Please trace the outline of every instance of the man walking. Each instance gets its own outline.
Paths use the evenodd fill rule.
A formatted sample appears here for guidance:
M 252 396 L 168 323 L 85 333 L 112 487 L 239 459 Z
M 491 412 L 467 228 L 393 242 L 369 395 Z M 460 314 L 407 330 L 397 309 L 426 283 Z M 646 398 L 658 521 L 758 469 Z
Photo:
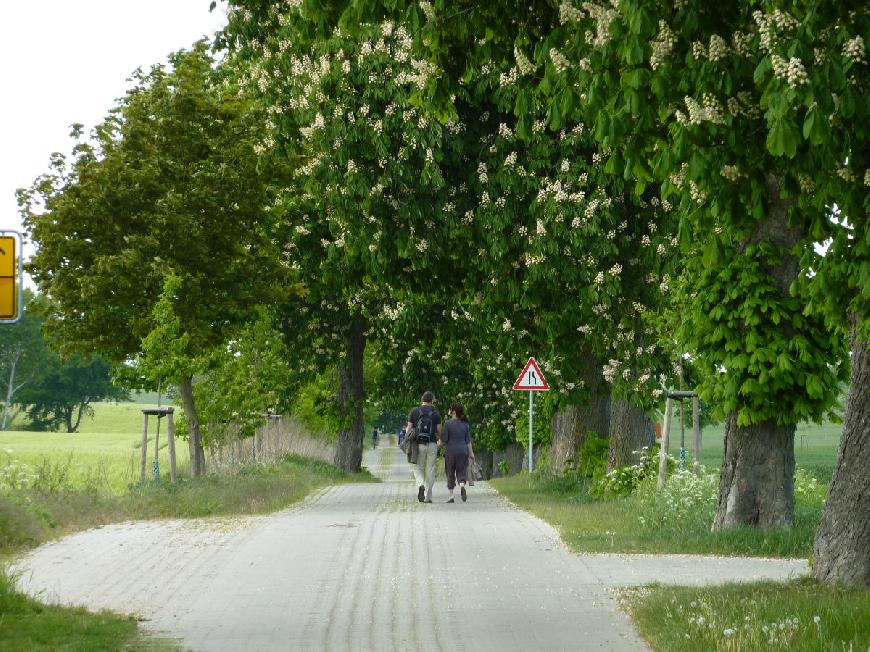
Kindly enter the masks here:
M 421 502 L 432 503 L 432 490 L 435 478 L 435 468 L 442 427 L 440 413 L 433 407 L 434 397 L 433 392 L 427 391 L 422 395 L 421 405 L 414 408 L 409 414 L 406 426 L 406 432 L 410 433 L 412 428 L 418 447 L 417 463 L 414 467 L 415 480 L 418 487 L 417 499 Z

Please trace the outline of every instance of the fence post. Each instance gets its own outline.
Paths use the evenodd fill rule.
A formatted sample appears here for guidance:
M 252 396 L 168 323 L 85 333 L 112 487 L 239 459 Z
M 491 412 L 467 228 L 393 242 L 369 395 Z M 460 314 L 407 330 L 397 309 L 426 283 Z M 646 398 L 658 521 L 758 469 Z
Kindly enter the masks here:
M 673 400 L 669 396 L 666 401 L 666 407 L 664 421 L 665 421 L 662 436 L 660 454 L 659 467 L 658 488 L 660 489 L 664 487 L 667 474 L 667 464 L 669 444 L 669 439 L 673 406 Z
M 700 417 L 700 402 L 698 396 L 694 396 L 692 400 L 693 404 L 693 423 L 694 445 L 693 455 L 694 459 L 694 466 L 697 474 L 700 470 L 700 458 L 702 442 L 701 438 Z
M 140 480 L 144 482 L 146 475 L 147 453 L 148 437 L 147 439 L 148 423 L 148 414 L 143 414 L 144 421 L 143 430 L 141 449 L 140 472 Z
M 176 463 L 175 444 L 174 433 L 173 410 L 172 408 L 168 408 L 167 413 L 167 427 L 168 449 L 170 468 L 170 477 L 172 484 L 176 483 Z

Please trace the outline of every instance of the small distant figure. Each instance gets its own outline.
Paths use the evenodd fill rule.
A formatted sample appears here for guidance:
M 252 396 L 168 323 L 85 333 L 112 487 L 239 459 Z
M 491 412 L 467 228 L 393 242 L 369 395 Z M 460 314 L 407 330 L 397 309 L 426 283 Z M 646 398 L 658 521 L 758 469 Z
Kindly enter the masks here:
M 379 433 L 377 428 L 374 428 L 372 432 L 372 445 L 373 449 L 378 447 L 378 443 Z
M 399 428 L 397 432 L 397 434 L 398 446 L 401 447 L 406 435 L 406 432 L 405 428 Z

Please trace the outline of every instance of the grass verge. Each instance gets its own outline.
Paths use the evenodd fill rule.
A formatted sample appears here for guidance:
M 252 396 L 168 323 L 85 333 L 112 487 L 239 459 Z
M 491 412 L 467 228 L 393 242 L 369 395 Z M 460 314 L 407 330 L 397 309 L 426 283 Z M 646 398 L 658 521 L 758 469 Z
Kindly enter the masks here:
M 181 650 L 180 646 L 171 641 L 146 637 L 139 633 L 136 618 L 107 612 L 93 613 L 81 608 L 73 608 L 45 605 L 15 591 L 11 579 L 0 567 L 0 647 L 7 652 L 68 651 L 108 652 L 121 649 L 158 651 Z
M 517 506 L 538 516 L 555 527 L 566 544 L 575 552 L 598 552 L 706 554 L 781 557 L 807 557 L 811 556 L 814 534 L 820 518 L 826 487 L 808 473 L 803 472 L 798 475 L 794 526 L 788 530 L 768 531 L 745 527 L 713 532 L 710 528 L 715 510 L 717 485 L 715 474 L 699 479 L 689 473 L 673 477 L 664 490 L 658 492 L 654 486 L 655 478 L 650 477 L 628 497 L 601 498 L 589 495 L 591 481 L 575 476 L 560 476 L 545 474 L 525 474 L 491 480 L 491 484 Z
M 113 522 L 159 518 L 191 518 L 212 516 L 268 513 L 290 505 L 322 486 L 347 482 L 374 481 L 367 471 L 355 474 L 344 472 L 324 462 L 290 455 L 277 464 L 267 466 L 256 464 L 245 466 L 237 474 L 226 476 L 207 476 L 195 479 L 181 477 L 176 485 L 163 481 L 152 481 L 132 486 L 126 493 L 120 495 L 92 487 L 38 481 L 28 488 L 0 493 L 0 556 L 7 556 L 65 534 Z M 48 477 L 64 476 L 63 467 L 45 471 Z
M 741 584 L 701 588 L 654 586 L 620 591 L 619 600 L 632 617 L 639 631 L 653 649 L 671 652 L 760 650 L 797 652 L 870 650 L 870 591 L 826 586 L 811 580 L 799 580 L 794 582 Z

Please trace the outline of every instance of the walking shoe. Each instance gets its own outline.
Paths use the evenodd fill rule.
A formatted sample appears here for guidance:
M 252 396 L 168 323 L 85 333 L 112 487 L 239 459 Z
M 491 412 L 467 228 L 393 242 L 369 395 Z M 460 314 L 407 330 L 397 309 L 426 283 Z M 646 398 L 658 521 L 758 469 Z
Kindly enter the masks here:
M 467 494 L 466 490 L 464 486 L 463 485 L 460 489 L 461 498 L 463 502 L 467 502 Z
M 454 498 L 451 497 L 445 502 L 450 503 L 455 503 Z
M 421 484 L 418 489 L 418 492 L 417 497 L 419 502 L 424 502 L 425 498 L 425 487 Z
M 429 498 L 425 500 L 425 503 L 427 503 L 431 504 L 433 502 L 431 498 Z

